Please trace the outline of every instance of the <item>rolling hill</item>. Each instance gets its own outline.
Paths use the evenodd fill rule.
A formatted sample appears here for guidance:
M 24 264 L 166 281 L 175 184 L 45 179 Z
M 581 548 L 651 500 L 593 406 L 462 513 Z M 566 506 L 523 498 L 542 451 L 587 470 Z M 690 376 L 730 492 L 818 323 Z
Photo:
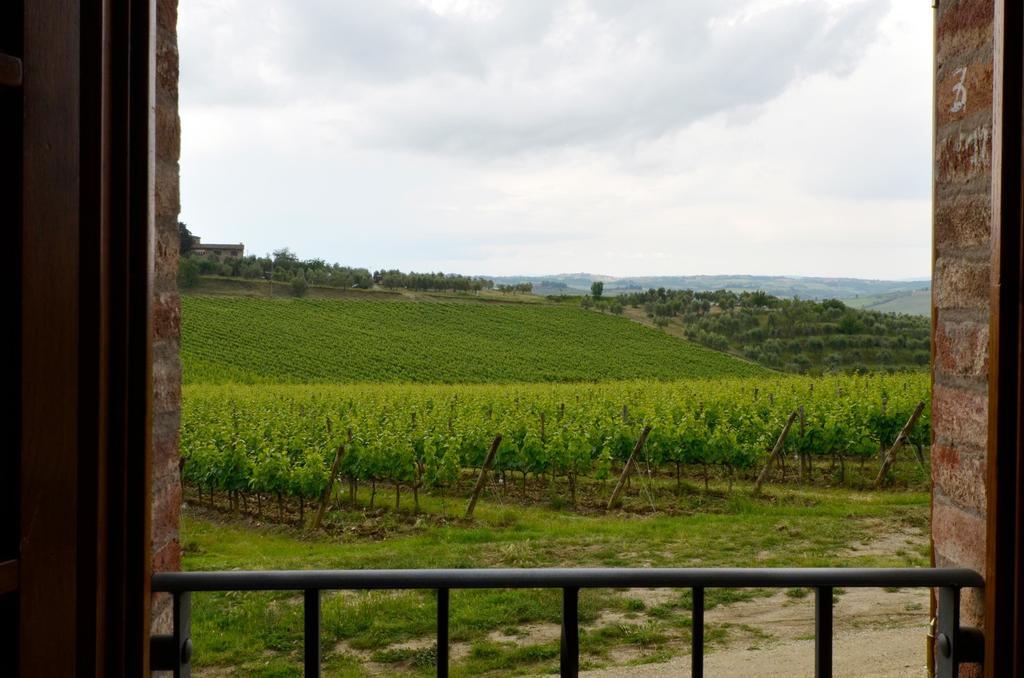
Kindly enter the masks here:
M 603 281 L 605 295 L 612 295 L 661 288 L 672 290 L 712 291 L 725 289 L 736 292 L 749 291 L 762 291 L 777 297 L 799 297 L 805 299 L 848 298 L 911 292 L 929 288 L 929 281 L 905 281 L 789 276 L 722 275 L 621 277 L 583 273 L 539 276 L 513 276 L 493 278 L 496 283 L 514 284 L 521 282 L 532 282 L 536 293 L 577 295 L 589 293 L 591 282 Z
M 888 313 L 902 313 L 929 317 L 931 313 L 931 291 L 929 286 L 907 291 L 899 291 L 874 295 L 853 297 L 842 301 L 849 307 Z
M 387 382 L 466 383 L 558 382 L 766 375 L 771 371 L 752 363 L 693 344 L 622 318 L 589 312 L 573 305 L 303 299 L 185 296 L 182 300 L 182 355 L 185 383 L 222 382 L 297 382 L 304 383 Z

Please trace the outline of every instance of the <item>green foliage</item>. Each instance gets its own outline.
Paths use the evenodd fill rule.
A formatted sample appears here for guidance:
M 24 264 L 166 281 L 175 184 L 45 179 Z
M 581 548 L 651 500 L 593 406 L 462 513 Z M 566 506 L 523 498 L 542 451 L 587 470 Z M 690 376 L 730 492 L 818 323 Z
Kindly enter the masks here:
M 688 339 L 716 350 L 731 352 L 771 368 L 802 374 L 820 374 L 844 371 L 852 374 L 869 370 L 889 372 L 919 369 L 927 365 L 930 352 L 930 325 L 927 317 L 854 309 L 835 299 L 816 301 L 779 298 L 760 292 L 735 293 L 728 290 L 699 292 L 661 288 L 621 295 L 621 303 L 643 309 L 656 327 L 665 327 L 676 320 Z
M 345 300 L 186 297 L 182 301 L 182 353 L 185 382 L 394 382 L 449 383 L 570 382 L 643 378 L 665 380 L 695 377 L 769 376 L 765 369 L 666 335 L 622 318 L 589 313 L 571 305 Z
M 308 289 L 308 284 L 304 274 L 301 270 L 290 282 L 292 295 L 296 297 L 304 297 Z
M 200 277 L 199 264 L 191 258 L 184 258 L 179 261 L 178 284 L 181 289 L 191 289 L 198 285 Z
M 591 296 L 596 300 L 601 298 L 603 293 L 604 287 L 604 283 L 601 281 L 596 281 L 591 284 Z
M 445 488 L 454 483 L 461 469 L 479 467 L 496 434 L 504 436 L 495 461 L 496 471 L 604 479 L 627 459 L 643 425 L 652 426 L 643 461 L 655 469 L 664 465 L 717 465 L 731 469 L 760 468 L 789 413 L 803 406 L 805 424 L 787 438 L 786 451 L 830 458 L 869 459 L 891 444 L 919 401 L 928 401 L 929 382 L 925 374 L 903 374 L 890 376 L 704 380 L 665 383 L 633 382 L 581 385 L 444 386 L 440 385 L 262 386 L 200 385 L 185 389 L 181 438 L 185 480 L 206 490 L 235 492 L 245 490 L 315 499 L 323 491 L 335 451 L 344 444 L 342 473 L 355 479 Z M 928 443 L 931 410 L 926 408 L 911 438 L 912 445 Z

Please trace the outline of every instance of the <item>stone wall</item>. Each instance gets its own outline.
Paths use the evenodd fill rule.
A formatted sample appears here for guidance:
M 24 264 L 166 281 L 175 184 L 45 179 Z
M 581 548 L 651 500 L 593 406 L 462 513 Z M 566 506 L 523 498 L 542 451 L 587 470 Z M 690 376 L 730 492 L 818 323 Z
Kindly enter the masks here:
M 178 108 L 177 0 L 157 0 L 156 73 L 156 171 L 155 219 L 156 237 L 154 299 L 153 383 L 154 393 L 153 409 L 152 550 L 154 572 L 180 569 L 181 555 L 179 537 L 181 494 L 178 452 L 181 390 L 180 341 L 180 302 L 176 281 L 179 251 L 178 221 L 179 211 L 179 178 L 180 126 Z M 154 633 L 170 632 L 169 600 L 164 596 L 154 599 Z
M 988 337 L 990 269 L 990 224 L 992 213 L 993 46 L 994 0 L 939 0 L 936 26 L 934 214 L 933 322 L 934 326 L 932 475 L 933 479 L 932 529 L 936 566 L 967 566 L 985 573 L 985 547 Z M 965 624 L 982 626 L 983 596 L 967 590 L 962 601 Z

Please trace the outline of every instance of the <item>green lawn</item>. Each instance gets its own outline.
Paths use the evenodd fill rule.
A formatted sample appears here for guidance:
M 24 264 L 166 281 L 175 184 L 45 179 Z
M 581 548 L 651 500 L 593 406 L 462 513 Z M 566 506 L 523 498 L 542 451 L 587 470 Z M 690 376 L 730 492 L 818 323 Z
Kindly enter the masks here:
M 580 515 L 545 507 L 511 506 L 492 496 L 482 501 L 471 524 L 459 518 L 465 501 L 424 496 L 421 515 L 383 511 L 334 512 L 329 517 L 330 530 L 315 535 L 194 507 L 186 510 L 182 531 L 185 570 L 347 568 L 638 566 L 927 566 L 927 544 L 917 543 L 882 554 L 866 548 L 864 556 L 849 553 L 848 548 L 909 529 L 927 531 L 929 497 L 926 493 L 774 488 L 756 501 L 741 484 L 730 493 L 715 483 L 708 494 L 692 486 L 670 506 L 646 515 L 618 512 L 606 515 Z M 363 675 L 368 671 L 429 675 L 433 671 L 434 597 L 431 592 L 326 593 L 323 606 L 324 667 L 327 675 Z M 556 670 L 558 654 L 559 591 L 452 591 L 451 612 L 454 675 L 533 673 Z M 296 675 L 301 659 L 302 608 L 299 593 L 231 593 L 194 594 L 193 634 L 196 666 L 217 674 L 217 667 L 236 667 L 246 675 Z M 619 663 L 626 652 L 630 662 L 655 662 L 688 651 L 690 592 L 583 590 L 580 599 L 582 661 L 585 667 Z M 708 607 L 769 594 L 760 590 L 709 590 Z M 710 625 L 707 632 L 712 649 L 739 631 L 727 624 Z M 807 592 L 793 589 L 791 597 L 797 601 Z

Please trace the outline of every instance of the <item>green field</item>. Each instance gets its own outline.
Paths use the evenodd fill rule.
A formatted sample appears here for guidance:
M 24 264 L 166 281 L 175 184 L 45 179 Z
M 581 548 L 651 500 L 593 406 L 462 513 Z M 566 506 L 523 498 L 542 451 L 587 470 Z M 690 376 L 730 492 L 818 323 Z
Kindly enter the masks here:
M 784 375 L 616 316 L 588 311 L 574 304 L 482 302 L 456 295 L 400 295 L 395 298 L 291 299 L 184 296 L 181 358 L 184 366 L 181 443 L 186 508 L 181 534 L 185 570 L 581 566 L 925 566 L 928 562 L 928 454 L 930 410 L 927 406 L 909 441 L 922 455 L 903 452 L 884 491 L 868 491 L 878 470 L 878 451 L 889 446 L 917 403 L 930 401 L 926 372 L 817 377 Z M 433 594 L 429 591 L 324 593 L 322 638 L 325 675 L 433 675 L 436 655 Z M 542 675 L 558 670 L 559 591 L 473 590 L 451 592 L 452 676 Z M 195 593 L 192 622 L 196 675 L 297 676 L 302 658 L 302 598 L 292 593 Z M 689 651 L 690 591 L 653 590 L 580 591 L 582 666 L 625 672 L 631 665 L 677 661 Z M 731 620 L 738 607 L 803 610 L 810 626 L 814 607 L 809 590 L 708 590 L 706 634 L 709 654 L 798 644 L 806 630 Z M 872 615 L 846 621 L 857 630 L 916 630 L 927 622 L 927 602 L 897 590 L 875 591 L 870 598 L 836 589 L 837 608 L 870 609 Z M 760 493 L 752 485 L 787 417 L 799 410 L 778 466 Z M 643 427 L 652 429 L 617 508 L 606 510 L 612 488 Z M 465 516 L 484 456 L 498 433 L 503 438 L 474 517 Z M 332 486 L 321 527 L 313 530 L 313 512 Z
M 185 388 L 181 440 L 184 479 L 207 493 L 227 493 L 234 502 L 262 494 L 315 502 L 327 486 L 336 450 L 344 453 L 337 473 L 350 480 L 350 489 L 384 484 L 394 493 L 396 506 L 415 491 L 444 493 L 458 486 L 464 469 L 479 468 L 496 436 L 502 436 L 493 467 L 525 500 L 540 487 L 559 485 L 574 509 L 577 505 L 577 485 L 586 478 L 604 482 L 621 470 L 644 426 L 651 427 L 641 457 L 650 475 L 672 469 L 677 477 L 687 468 L 719 471 L 732 477 L 748 477 L 761 469 L 789 414 L 802 410 L 804 418 L 786 439 L 785 450 L 819 462 L 817 482 L 845 483 L 847 465 L 874 459 L 880 449 L 888 449 L 919 402 L 927 403 L 929 383 L 926 374 L 857 377 L 693 380 L 666 383 L 622 382 L 596 384 L 443 385 L 193 385 Z M 930 436 L 930 412 L 926 407 L 911 435 L 911 443 L 923 449 Z M 611 488 L 603 485 L 603 492 L 589 498 L 592 507 L 603 505 Z
M 931 313 L 931 291 L 928 287 L 918 290 L 911 290 L 848 298 L 843 300 L 848 307 L 889 313 L 899 313 L 929 317 Z
M 196 507 L 193 496 L 181 530 L 187 570 L 472 567 L 784 567 L 805 566 L 913 567 L 928 565 L 927 525 L 929 500 L 927 492 L 879 493 L 776 487 L 759 499 L 750 498 L 749 485 L 736 486 L 731 494 L 724 482 L 714 483 L 708 492 L 688 481 L 683 492 L 657 513 L 568 514 L 551 506 L 519 507 L 497 493 L 484 498 L 472 523 L 459 518 L 466 497 L 425 498 L 420 515 L 360 509 L 331 512 L 329 532 L 312 534 L 269 524 L 259 517 L 233 516 Z M 324 672 L 330 676 L 434 675 L 435 601 L 431 591 L 326 592 L 323 603 Z M 452 676 L 549 675 L 558 671 L 559 590 L 454 590 L 451 595 Z M 268 593 L 193 593 L 192 637 L 197 675 L 299 676 L 302 654 L 302 597 L 292 592 Z M 583 668 L 614 667 L 624 674 L 630 665 L 663 662 L 690 652 L 690 590 L 594 590 L 580 591 L 581 659 Z M 709 654 L 753 647 L 768 651 L 793 641 L 793 634 L 810 633 L 814 602 L 809 589 L 708 589 L 706 633 Z M 914 626 L 923 665 L 923 629 L 927 622 L 927 600 L 907 603 L 907 591 L 870 591 L 870 615 L 843 613 L 845 599 L 866 595 L 838 590 L 837 643 L 850 624 L 860 631 Z M 748 625 L 734 619 L 734 609 L 752 604 L 805 617 L 805 626 Z M 672 483 L 666 480 L 658 494 L 672 496 Z
M 633 379 L 667 380 L 697 377 L 770 376 L 769 370 L 620 318 L 591 313 L 575 306 L 551 304 L 481 303 L 450 301 L 417 302 L 364 300 L 272 299 L 185 296 L 182 301 L 182 357 L 185 383 L 341 383 L 364 382 L 470 383 L 581 382 Z

